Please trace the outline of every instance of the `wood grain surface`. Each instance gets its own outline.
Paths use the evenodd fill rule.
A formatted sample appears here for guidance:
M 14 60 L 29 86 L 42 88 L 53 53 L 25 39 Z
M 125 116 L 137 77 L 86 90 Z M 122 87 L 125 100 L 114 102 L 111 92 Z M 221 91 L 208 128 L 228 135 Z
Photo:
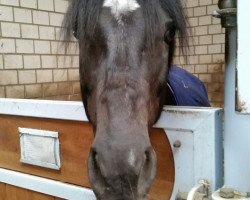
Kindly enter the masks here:
M 89 184 L 87 176 L 87 169 L 86 164 L 89 150 L 93 140 L 93 133 L 92 126 L 88 123 L 82 122 L 34 118 L 10 116 L 0 116 L 0 167 L 3 168 L 52 179 L 77 185 L 83 186 L 88 188 Z M 18 127 L 55 131 L 59 132 L 61 164 L 61 169 L 58 171 L 21 163 L 20 160 L 20 145 Z M 171 147 L 163 129 L 152 129 L 150 134 L 151 142 L 157 154 L 157 174 L 150 193 L 147 198 L 150 200 L 168 200 L 171 195 L 174 183 L 174 162 Z M 24 192 L 20 190 L 19 192 L 15 193 L 13 187 L 0 183 L 0 200 L 5 193 L 4 192 L 8 191 L 6 199 L 10 199 L 9 195 L 16 195 L 17 197 L 10 196 L 14 200 L 21 195 L 23 200 L 28 195 L 32 196 L 30 192 Z M 45 197 L 37 195 L 32 199 L 46 199 L 50 200 L 53 197 Z
M 2 189 L 0 189 L 0 196 L 0 200 L 62 200 L 61 198 L 57 198 L 47 195 L 39 193 L 21 188 L 6 184 L 4 184 L 0 183 L 0 188 L 2 187 Z

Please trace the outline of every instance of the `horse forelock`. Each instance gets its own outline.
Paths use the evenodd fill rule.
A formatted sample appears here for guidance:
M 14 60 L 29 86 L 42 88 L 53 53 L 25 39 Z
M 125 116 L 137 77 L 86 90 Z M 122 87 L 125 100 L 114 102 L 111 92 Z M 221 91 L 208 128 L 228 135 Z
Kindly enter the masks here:
M 110 8 L 112 13 L 115 17 L 119 19 L 122 14 L 126 14 L 126 13 L 135 11 L 136 9 L 140 8 L 140 6 L 137 2 L 136 0 L 126 0 L 128 1 L 120 0 L 105 0 L 103 5 L 104 7 L 108 7 Z
M 146 43 L 151 47 L 155 36 L 155 31 L 157 27 L 158 10 L 160 6 L 167 15 L 172 19 L 179 34 L 178 36 L 181 46 L 185 50 L 188 45 L 187 37 L 188 37 L 187 27 L 187 23 L 183 12 L 182 5 L 180 0 L 138 0 L 72 0 L 69 5 L 69 7 L 64 19 L 63 24 L 64 29 L 62 33 L 63 33 L 64 41 L 69 41 L 72 36 L 73 31 L 75 31 L 75 35 L 78 39 L 81 44 L 88 43 L 93 36 L 96 29 L 98 25 L 103 7 L 109 7 L 113 13 L 117 16 L 122 13 L 137 10 L 135 9 L 141 8 L 143 13 L 143 17 L 145 21 L 146 28 L 145 29 Z

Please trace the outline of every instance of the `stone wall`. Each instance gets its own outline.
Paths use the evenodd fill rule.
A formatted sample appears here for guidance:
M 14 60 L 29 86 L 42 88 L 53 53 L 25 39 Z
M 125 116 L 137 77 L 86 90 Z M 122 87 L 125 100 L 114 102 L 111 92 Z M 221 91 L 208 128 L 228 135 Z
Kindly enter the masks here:
M 33 98 L 46 99 L 69 100 L 80 100 L 79 76 L 78 75 L 78 60 L 77 51 L 72 50 L 64 57 L 64 50 L 62 46 L 58 46 L 59 42 L 59 32 L 62 19 L 68 4 L 68 0 L 0 0 L 0 79 L 0 97 L 17 98 Z M 221 27 L 220 20 L 216 19 L 211 16 L 212 12 L 217 9 L 217 0 L 183 0 L 186 5 L 185 11 L 186 11 L 190 25 L 189 29 L 192 33 L 193 39 L 190 39 L 190 48 L 186 61 L 180 54 L 178 44 L 174 63 L 193 73 L 203 81 L 207 88 L 210 100 L 213 106 L 223 106 L 223 83 L 224 79 L 223 75 L 224 57 L 224 32 Z
M 72 50 L 65 55 L 63 45 L 60 45 L 59 36 L 61 23 L 69 1 L 61 0 L 0 0 L 0 35 L 0 97 L 15 98 L 33 98 L 71 100 L 80 100 L 78 68 L 78 60 L 77 51 Z

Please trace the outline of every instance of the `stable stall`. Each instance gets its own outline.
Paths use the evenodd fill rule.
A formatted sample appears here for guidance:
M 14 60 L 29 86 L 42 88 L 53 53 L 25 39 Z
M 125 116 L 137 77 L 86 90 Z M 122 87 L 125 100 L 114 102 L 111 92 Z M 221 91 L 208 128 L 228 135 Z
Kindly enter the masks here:
M 74 102 L 34 100 L 0 99 L 0 195 L 2 199 L 17 199 L 24 196 L 28 199 L 40 198 L 45 199 L 51 199 L 58 198 L 75 200 L 80 199 L 96 199 L 89 187 L 86 162 L 88 154 L 93 138 L 92 127 L 88 122 L 81 102 Z M 158 164 L 157 175 L 148 198 L 154 200 L 174 199 L 178 196 L 186 195 L 189 191 L 200 179 L 207 180 L 210 184 L 211 192 L 222 185 L 222 131 L 221 127 L 222 109 L 210 108 L 164 107 L 161 117 L 150 134 L 151 142 L 157 154 Z

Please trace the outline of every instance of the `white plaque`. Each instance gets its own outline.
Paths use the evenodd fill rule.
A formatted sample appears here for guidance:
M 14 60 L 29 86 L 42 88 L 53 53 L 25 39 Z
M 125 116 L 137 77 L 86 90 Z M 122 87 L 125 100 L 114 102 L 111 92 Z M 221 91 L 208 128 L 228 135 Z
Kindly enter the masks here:
M 54 169 L 60 169 L 60 158 L 59 145 L 58 132 L 49 131 L 25 128 L 19 128 L 20 139 L 21 155 L 21 162 L 42 167 Z

